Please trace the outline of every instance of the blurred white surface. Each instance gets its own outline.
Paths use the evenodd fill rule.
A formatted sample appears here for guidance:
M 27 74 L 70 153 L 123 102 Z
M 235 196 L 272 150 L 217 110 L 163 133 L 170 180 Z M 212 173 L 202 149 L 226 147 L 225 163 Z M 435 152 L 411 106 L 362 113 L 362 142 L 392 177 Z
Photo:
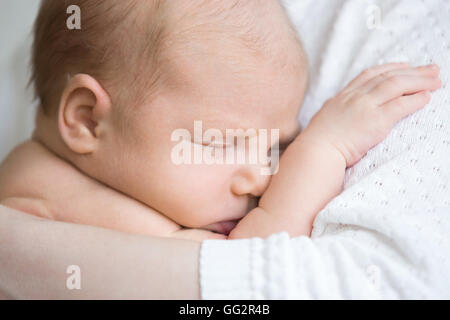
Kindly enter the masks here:
M 0 112 L 0 162 L 16 144 L 28 138 L 32 131 L 35 106 L 32 101 L 32 90 L 26 88 L 29 76 L 29 63 L 32 25 L 39 6 L 40 1 L 36 0 L 0 0 Z

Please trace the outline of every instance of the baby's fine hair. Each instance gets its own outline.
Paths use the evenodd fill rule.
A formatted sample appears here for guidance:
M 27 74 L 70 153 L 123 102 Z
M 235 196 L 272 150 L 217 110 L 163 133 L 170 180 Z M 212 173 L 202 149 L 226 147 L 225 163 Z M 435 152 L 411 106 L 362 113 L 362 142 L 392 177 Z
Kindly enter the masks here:
M 269 36 L 271 28 L 260 16 L 266 13 L 257 11 L 263 1 L 270 1 L 281 7 L 277 0 L 69 0 L 41 0 L 41 5 L 34 27 L 34 40 L 32 50 L 32 72 L 31 81 L 34 85 L 36 98 L 40 99 L 40 105 L 46 115 L 56 112 L 62 92 L 71 76 L 81 73 L 88 74 L 98 80 L 111 97 L 113 102 L 128 104 L 131 99 L 137 103 L 157 93 L 159 87 L 170 79 L 172 69 L 170 65 L 177 55 L 167 55 L 169 51 L 177 50 L 182 54 L 186 54 L 191 43 L 195 42 L 199 37 L 188 35 L 193 33 L 204 36 L 222 37 L 224 43 L 233 42 L 257 56 L 260 52 L 269 51 L 274 42 L 287 40 Z M 68 28 L 67 21 L 71 15 L 67 8 L 74 5 L 80 7 L 81 29 Z M 289 32 L 283 35 L 299 44 L 298 38 L 288 22 Z
M 135 86 L 127 86 L 127 94 L 133 95 L 137 92 L 129 92 L 148 84 L 157 76 L 158 49 L 165 32 L 162 1 L 120 0 L 41 0 L 41 6 L 34 27 L 34 40 L 32 50 L 32 75 L 31 80 L 34 84 L 35 93 L 45 113 L 53 113 L 58 105 L 60 97 L 69 77 L 79 73 L 89 74 L 95 78 L 107 88 L 111 88 L 109 93 L 114 97 L 120 91 L 114 88 L 119 88 L 129 81 L 133 82 Z M 70 16 L 67 12 L 67 8 L 72 5 L 80 7 L 81 29 L 68 29 L 67 20 Z M 146 15 L 137 8 L 140 2 L 144 2 L 151 7 L 147 9 Z M 139 71 L 148 70 L 145 77 L 138 77 Z

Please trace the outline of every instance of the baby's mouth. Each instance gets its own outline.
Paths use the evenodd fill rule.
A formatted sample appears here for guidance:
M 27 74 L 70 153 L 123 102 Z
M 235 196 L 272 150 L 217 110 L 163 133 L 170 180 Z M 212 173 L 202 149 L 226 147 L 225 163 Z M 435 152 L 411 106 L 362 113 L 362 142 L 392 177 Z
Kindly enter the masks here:
M 207 226 L 202 228 L 203 229 L 211 231 L 222 234 L 227 235 L 234 229 L 241 219 L 257 206 L 259 201 L 260 197 L 251 197 L 248 202 L 247 209 L 244 214 L 237 219 L 233 220 L 223 221 L 211 224 Z
M 224 221 L 216 223 L 214 223 L 203 228 L 204 229 L 218 233 L 222 234 L 227 235 L 235 228 L 239 221 L 240 220 L 233 220 L 229 221 Z

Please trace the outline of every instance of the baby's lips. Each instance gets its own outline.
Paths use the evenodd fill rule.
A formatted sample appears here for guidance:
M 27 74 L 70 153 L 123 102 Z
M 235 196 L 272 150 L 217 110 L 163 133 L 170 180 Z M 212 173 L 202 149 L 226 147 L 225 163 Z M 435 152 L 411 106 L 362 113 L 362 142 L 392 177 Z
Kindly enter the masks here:
M 203 228 L 204 229 L 222 234 L 227 235 L 235 228 L 238 223 L 239 220 L 234 220 L 232 221 L 226 221 L 215 223 L 214 223 Z
M 222 227 L 225 233 L 224 234 L 228 235 L 236 226 L 238 224 L 238 220 L 233 220 L 235 221 L 231 221 L 221 222 L 219 223 Z

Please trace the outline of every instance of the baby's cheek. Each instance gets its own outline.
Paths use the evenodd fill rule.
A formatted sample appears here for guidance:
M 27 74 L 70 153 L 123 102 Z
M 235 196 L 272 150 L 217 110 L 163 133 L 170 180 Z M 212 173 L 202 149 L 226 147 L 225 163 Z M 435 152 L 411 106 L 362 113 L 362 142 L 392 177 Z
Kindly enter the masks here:
M 171 192 L 171 196 L 165 199 L 171 209 L 168 216 L 179 224 L 186 227 L 193 228 L 201 228 L 214 223 L 238 219 L 245 215 L 248 205 L 248 197 L 238 197 L 231 192 L 231 184 L 233 173 L 236 168 L 234 166 L 217 164 L 213 165 L 199 164 L 184 164 L 179 166 L 171 165 L 166 181 L 168 187 Z

